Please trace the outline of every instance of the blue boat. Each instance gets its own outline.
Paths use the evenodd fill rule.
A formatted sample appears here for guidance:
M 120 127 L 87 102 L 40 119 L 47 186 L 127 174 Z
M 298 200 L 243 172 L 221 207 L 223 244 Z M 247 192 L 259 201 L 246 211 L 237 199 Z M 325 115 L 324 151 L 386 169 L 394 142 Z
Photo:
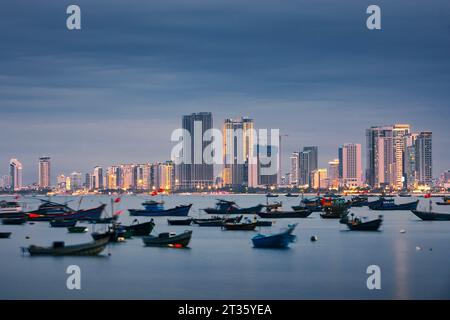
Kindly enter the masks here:
M 298 224 L 293 224 L 288 226 L 286 230 L 280 233 L 271 235 L 265 235 L 259 234 L 252 238 L 252 243 L 255 248 L 287 248 L 290 243 L 294 241 L 296 237 L 292 233 L 297 225 Z
M 164 202 L 159 202 L 150 200 L 143 203 L 144 209 L 129 209 L 130 216 L 149 216 L 153 217 L 160 216 L 187 216 L 192 205 L 193 204 L 186 205 L 182 205 L 169 209 L 164 209 Z
M 73 227 L 76 225 L 77 221 L 78 220 L 64 220 L 56 219 L 51 221 L 50 222 L 50 226 L 53 227 L 60 227 L 62 228 Z
M 419 200 L 413 201 L 415 202 L 411 202 L 400 204 L 395 204 L 393 197 L 388 199 L 381 197 L 378 200 L 370 202 L 369 203 L 368 205 L 369 209 L 374 210 L 416 210 L 419 202 Z

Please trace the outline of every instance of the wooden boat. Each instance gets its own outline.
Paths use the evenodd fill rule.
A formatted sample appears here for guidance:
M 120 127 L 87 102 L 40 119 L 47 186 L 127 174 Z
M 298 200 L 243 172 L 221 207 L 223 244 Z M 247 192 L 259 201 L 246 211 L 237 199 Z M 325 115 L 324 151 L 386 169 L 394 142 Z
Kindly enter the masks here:
M 347 220 L 345 224 L 346 224 L 348 228 L 352 231 L 377 231 L 381 225 L 382 223 L 382 216 L 380 216 L 376 219 L 369 221 L 364 221 L 361 219 L 357 217 L 353 217 L 353 214 L 351 214 L 352 218 Z
M 101 205 L 95 208 L 85 210 L 81 210 L 63 213 L 52 213 L 48 212 L 44 214 L 39 213 L 38 214 L 39 210 L 26 213 L 29 221 L 49 221 L 57 219 L 66 220 L 76 220 L 80 221 L 99 220 L 101 219 L 101 216 L 106 206 L 105 204 L 101 204 Z
M 86 233 L 89 229 L 87 227 L 81 226 L 72 226 L 67 228 L 69 233 Z
M 0 238 L 2 239 L 9 238 L 11 234 L 11 232 L 0 232 Z
M 251 231 L 256 229 L 257 224 L 256 222 L 252 222 L 248 223 L 244 222 L 245 223 L 224 223 L 222 226 L 223 229 L 228 230 L 232 230 Z
M 218 199 L 215 208 L 208 208 L 202 209 L 208 214 L 222 214 L 220 215 L 229 214 L 256 214 L 262 210 L 263 206 L 259 204 L 255 206 L 243 208 L 239 207 L 234 201 L 230 201 L 226 200 Z
M 193 204 L 185 205 L 180 205 L 170 209 L 164 209 L 163 202 L 147 201 L 143 203 L 144 209 L 129 209 L 130 216 L 147 216 L 151 217 L 160 216 L 187 216 Z
M 155 224 L 152 218 L 149 222 L 140 223 L 136 218 L 130 226 L 124 226 L 125 230 L 131 232 L 132 237 L 133 236 L 146 236 L 150 234 L 153 229 L 155 225 Z
M 281 204 L 276 203 L 278 204 L 267 205 L 266 207 L 266 211 L 265 211 L 258 213 L 258 216 L 262 218 L 274 219 L 281 218 L 305 218 L 309 216 L 312 212 L 311 210 L 307 209 L 303 209 L 291 211 L 283 211 L 278 209 L 281 207 Z
M 366 196 L 354 196 L 356 197 L 352 197 L 350 201 L 350 206 L 353 207 L 361 207 L 366 206 L 369 204 L 368 197 Z
M 286 196 L 284 197 L 299 197 L 299 195 L 297 194 L 288 193 L 284 195 Z
M 322 204 L 323 212 L 325 213 L 320 214 L 321 217 L 325 219 L 336 219 L 340 218 L 348 213 L 349 208 L 351 204 L 350 202 L 346 202 L 343 198 L 323 198 L 322 200 Z
M 419 202 L 419 200 L 413 201 L 415 202 L 411 202 L 400 204 L 395 204 L 394 199 L 388 199 L 381 197 L 380 198 L 380 199 L 371 202 L 370 201 L 368 205 L 370 210 L 416 210 Z
M 450 197 L 445 196 L 444 198 L 443 196 L 443 202 L 438 202 L 435 204 L 440 205 L 450 205 Z
M 153 235 L 147 236 L 142 238 L 145 245 L 146 246 L 168 247 L 181 248 L 187 247 L 191 239 L 192 231 L 189 230 L 177 235 L 177 234 L 165 232 L 166 233 L 161 233 L 157 236 L 151 236 Z
M 91 235 L 94 240 L 96 240 L 104 238 L 108 238 L 110 243 L 111 242 L 118 242 L 124 239 L 132 237 L 131 236 L 131 231 L 127 231 L 124 227 L 118 224 L 114 224 L 111 226 L 109 226 L 108 230 L 104 232 L 93 232 Z
M 427 221 L 450 221 L 450 214 L 442 213 L 437 213 L 429 211 L 427 212 L 428 211 L 411 210 L 412 213 L 421 219 Z
M 242 220 L 243 216 L 242 215 L 235 217 L 227 217 L 229 218 L 217 216 L 211 218 L 201 219 L 192 219 L 193 223 L 199 225 L 197 226 L 211 227 L 215 226 L 213 227 L 221 226 L 225 223 L 238 223 Z
M 76 225 L 77 221 L 78 220 L 62 220 L 56 219 L 51 221 L 50 222 L 50 226 L 58 228 L 59 227 L 63 228 L 72 227 Z
M 259 234 L 252 238 L 252 243 L 255 248 L 286 248 L 289 244 L 295 240 L 295 238 L 292 234 L 297 224 L 289 225 L 287 229 L 279 233 L 271 235 L 265 235 Z
M 183 226 L 189 225 L 191 224 L 193 220 L 192 218 L 187 218 L 189 219 L 168 219 L 167 221 L 169 225 L 185 225 Z
M 321 212 L 322 210 L 321 201 L 321 197 L 315 197 L 313 198 L 304 198 L 300 201 L 300 205 L 296 206 L 292 206 L 291 208 L 295 211 L 306 209 L 308 209 L 313 212 Z
M 3 200 L 1 201 L 0 202 L 0 218 L 21 218 L 25 217 L 23 212 L 22 207 L 18 202 L 14 201 L 7 201 Z
M 6 218 L 2 219 L 2 224 L 7 225 L 22 225 L 26 223 L 26 219 L 24 218 Z
M 51 247 L 43 247 L 32 245 L 27 248 L 22 248 L 23 252 L 28 252 L 31 256 L 38 255 L 66 256 L 90 256 L 97 255 L 102 252 L 105 248 L 108 242 L 108 238 L 102 238 L 89 243 L 73 245 L 68 245 L 66 246 L 64 242 L 54 242 Z

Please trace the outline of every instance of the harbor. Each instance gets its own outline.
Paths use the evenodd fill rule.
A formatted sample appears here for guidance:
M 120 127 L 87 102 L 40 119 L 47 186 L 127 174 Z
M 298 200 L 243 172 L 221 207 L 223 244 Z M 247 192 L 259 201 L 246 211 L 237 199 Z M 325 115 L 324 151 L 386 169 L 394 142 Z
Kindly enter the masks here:
M 156 238 L 161 234 L 181 234 L 191 230 L 191 237 L 186 248 L 146 245 L 141 236 L 131 236 L 108 244 L 98 256 L 57 256 L 43 257 L 24 254 L 21 249 L 32 245 L 49 246 L 57 240 L 67 246 L 93 242 L 92 233 L 104 233 L 110 225 L 77 220 L 77 226 L 87 228 L 88 232 L 72 233 L 63 227 L 51 227 L 49 221 L 29 221 L 20 225 L 0 225 L 1 231 L 11 233 L 9 238 L 0 239 L 0 253 L 3 258 L 0 280 L 3 287 L 0 294 L 3 299 L 243 299 L 450 299 L 449 287 L 450 269 L 443 267 L 450 263 L 450 223 L 443 221 L 423 221 L 408 210 L 372 210 L 365 206 L 347 208 L 353 220 L 358 217 L 376 221 L 382 214 L 382 223 L 378 231 L 354 232 L 339 219 L 324 219 L 315 211 L 305 218 L 256 218 L 260 221 L 272 221 L 271 226 L 258 226 L 251 230 L 227 230 L 218 225 L 206 228 L 193 223 L 186 225 L 170 225 L 167 220 L 196 219 L 210 219 L 215 215 L 207 214 L 203 209 L 214 208 L 218 200 L 216 195 L 173 195 L 161 197 L 124 195 L 116 202 L 114 197 L 97 195 L 80 197 L 52 197 L 51 201 L 72 206 L 81 202 L 80 211 L 106 205 L 103 217 L 110 217 L 112 212 L 121 212 L 116 221 L 124 226 L 131 226 L 152 221 L 151 236 Z M 219 198 L 234 203 L 241 208 L 251 208 L 260 204 L 282 202 L 281 210 L 286 211 L 302 202 L 302 197 L 287 197 L 283 195 L 269 200 L 265 195 L 224 195 Z M 143 202 L 150 201 L 163 202 L 166 209 L 193 204 L 186 217 L 154 216 L 131 216 L 127 210 L 141 208 Z M 282 232 L 297 223 L 291 234 L 296 238 L 284 249 L 257 249 L 252 241 L 258 234 L 266 236 Z M 399 205 L 419 200 L 417 210 L 428 211 L 430 198 L 433 203 L 433 211 L 450 214 L 449 207 L 436 205 L 442 198 L 395 197 L 394 202 Z M 66 288 L 66 268 L 70 265 L 80 266 L 82 276 L 82 290 L 71 291 Z M 382 290 L 368 290 L 366 285 L 367 275 L 366 270 L 369 265 L 379 265 L 382 271 Z M 20 203 L 32 213 L 42 203 L 37 197 L 20 198 Z M 238 225 L 243 224 L 246 217 L 253 221 L 255 214 L 244 214 Z M 369 197 L 369 202 L 377 201 L 378 197 Z M 237 213 L 225 217 L 239 217 Z M 345 203 L 352 197 L 343 197 Z M 3 196 L 0 200 L 11 200 Z

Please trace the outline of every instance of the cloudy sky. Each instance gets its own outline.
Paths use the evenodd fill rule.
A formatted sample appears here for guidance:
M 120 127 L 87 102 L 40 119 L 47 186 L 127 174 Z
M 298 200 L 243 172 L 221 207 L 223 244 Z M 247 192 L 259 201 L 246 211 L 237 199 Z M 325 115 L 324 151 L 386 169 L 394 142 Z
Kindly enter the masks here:
M 53 160 L 53 173 L 88 172 L 96 165 L 165 160 L 171 155 L 170 133 L 181 125 L 181 115 L 194 112 L 212 111 L 215 125 L 220 127 L 225 117 L 250 116 L 258 128 L 280 128 L 284 134 L 283 158 L 305 145 L 318 145 L 321 166 L 337 156 L 337 145 L 349 142 L 364 143 L 364 129 L 372 125 L 410 123 L 414 130 L 433 130 L 435 176 L 450 166 L 449 127 L 450 105 L 450 2 L 446 0 L 431 1 L 299 0 L 130 0 L 24 1 L 17 0 L 0 2 L 0 174 L 6 174 L 10 157 L 18 157 L 24 163 L 24 178 L 27 183 L 37 181 L 37 157 L 49 154 Z M 382 31 L 369 31 L 366 27 L 366 8 L 371 4 L 379 4 L 382 10 Z M 77 3 L 82 9 L 82 31 L 69 31 L 66 27 L 66 7 Z

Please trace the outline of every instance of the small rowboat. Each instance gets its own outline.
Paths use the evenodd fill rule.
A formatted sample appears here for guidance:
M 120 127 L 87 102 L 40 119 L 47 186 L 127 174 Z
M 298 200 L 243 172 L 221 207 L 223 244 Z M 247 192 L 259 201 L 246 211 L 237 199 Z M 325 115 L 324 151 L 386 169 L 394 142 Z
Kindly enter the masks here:
M 84 233 L 88 231 L 89 229 L 87 227 L 81 226 L 72 226 L 67 228 L 69 233 Z
M 6 219 L 2 219 L 2 224 L 7 225 L 21 225 L 26 223 L 26 219 L 24 218 L 4 218 Z
M 145 246 L 170 247 L 181 248 L 187 247 L 190 241 L 192 235 L 192 231 L 188 230 L 180 234 L 168 233 L 161 233 L 157 236 L 152 236 L 152 235 L 144 237 L 143 240 Z
M 11 234 L 11 232 L 0 232 L 0 238 L 2 239 L 9 238 Z
M 292 234 L 297 224 L 289 225 L 289 226 L 286 230 L 276 234 L 270 235 L 265 235 L 259 234 L 252 238 L 252 243 L 255 248 L 286 248 L 289 244 L 295 240 L 295 236 Z
M 77 221 L 75 220 L 59 220 L 58 219 L 50 221 L 50 226 L 56 228 L 62 228 L 73 227 L 76 225 Z
M 256 221 L 251 223 L 224 223 L 222 227 L 223 229 L 228 230 L 233 230 L 238 231 L 236 230 L 247 231 L 254 231 L 257 225 Z
M 28 252 L 31 256 L 38 255 L 63 256 L 90 256 L 97 255 L 102 252 L 105 248 L 107 244 L 109 239 L 105 237 L 89 243 L 73 245 L 65 245 L 65 243 L 60 241 L 54 242 L 52 246 L 48 247 L 43 247 L 32 245 L 27 248 L 22 248 L 22 252 Z
M 287 211 L 271 210 L 268 212 L 261 212 L 257 214 L 262 218 L 274 219 L 279 218 L 305 218 L 312 214 L 312 211 L 308 209 L 300 209 L 302 210 L 291 211 Z
M 345 224 L 346 224 L 348 228 L 352 231 L 377 231 L 380 227 L 382 223 L 382 216 L 378 216 L 380 218 L 369 221 L 363 221 L 359 218 L 353 218 L 353 214 L 352 213 L 352 218 L 351 220 L 347 220 Z
M 167 220 L 169 225 L 189 225 L 191 224 L 193 220 L 192 218 L 187 218 L 189 219 L 169 219 Z

